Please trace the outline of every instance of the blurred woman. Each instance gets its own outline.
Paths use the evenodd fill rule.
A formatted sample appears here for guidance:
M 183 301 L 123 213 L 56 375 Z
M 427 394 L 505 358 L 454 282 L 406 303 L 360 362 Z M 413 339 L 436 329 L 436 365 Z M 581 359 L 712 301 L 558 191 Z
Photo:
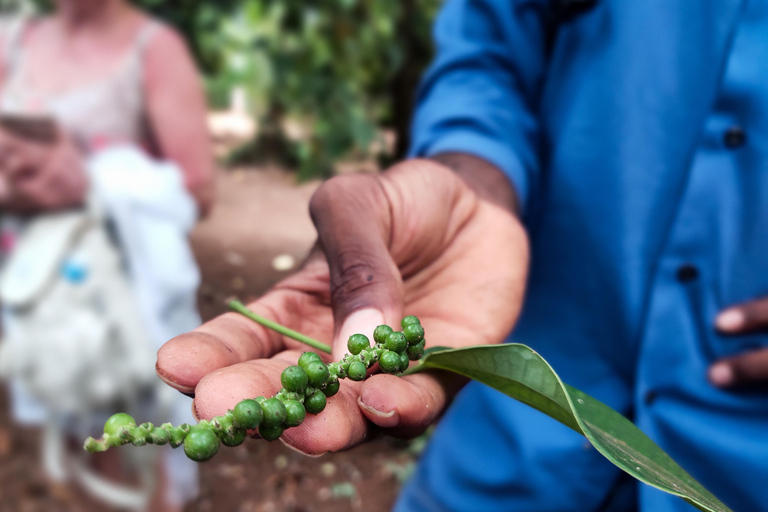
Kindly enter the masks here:
M 0 208 L 6 220 L 0 240 L 3 250 L 12 251 L 28 220 L 52 212 L 82 208 L 86 205 L 90 191 L 88 163 L 92 156 L 111 147 L 127 145 L 141 149 L 155 161 L 171 162 L 180 169 L 185 189 L 194 199 L 199 213 L 204 214 L 210 207 L 213 195 L 212 151 L 206 126 L 206 105 L 195 66 L 183 41 L 173 30 L 148 16 L 124 0 L 53 0 L 54 11 L 49 15 L 12 24 L 0 39 L 3 59 L 0 63 Z M 170 499 L 156 509 L 181 508 L 180 499 Z M 102 472 L 115 471 L 114 459 L 100 459 L 106 468 Z M 20 391 L 15 398 L 19 409 L 28 398 Z

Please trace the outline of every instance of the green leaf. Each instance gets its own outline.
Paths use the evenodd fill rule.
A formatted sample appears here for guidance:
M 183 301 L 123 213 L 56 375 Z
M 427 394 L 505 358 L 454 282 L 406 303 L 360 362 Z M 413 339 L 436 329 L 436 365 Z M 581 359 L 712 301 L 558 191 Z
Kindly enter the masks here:
M 660 448 L 631 422 L 619 413 L 596 399 L 562 382 L 556 373 L 540 355 L 525 345 L 517 344 L 506 344 L 456 349 L 431 348 L 421 361 L 406 373 L 414 373 L 430 369 L 442 369 L 465 376 L 489 386 L 544 413 L 585 436 L 596 449 L 615 465 L 642 482 L 679 497 L 704 512 L 730 512 L 730 510 L 687 473 Z

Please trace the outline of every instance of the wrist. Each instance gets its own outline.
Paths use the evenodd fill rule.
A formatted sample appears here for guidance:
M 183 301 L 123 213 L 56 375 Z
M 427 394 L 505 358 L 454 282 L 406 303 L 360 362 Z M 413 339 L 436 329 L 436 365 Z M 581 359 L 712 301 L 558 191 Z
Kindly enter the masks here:
M 481 199 L 488 201 L 509 211 L 519 217 L 521 212 L 520 202 L 516 190 L 507 176 L 495 165 L 480 157 L 471 154 L 459 152 L 443 152 L 427 158 L 450 169 L 462 179 Z

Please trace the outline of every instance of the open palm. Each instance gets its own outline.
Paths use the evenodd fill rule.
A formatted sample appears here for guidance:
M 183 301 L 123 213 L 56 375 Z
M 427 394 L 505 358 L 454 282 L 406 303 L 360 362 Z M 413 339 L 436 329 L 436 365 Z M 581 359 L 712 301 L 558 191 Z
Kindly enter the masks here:
M 357 331 L 369 335 L 380 322 L 396 326 L 404 315 L 417 315 L 426 329 L 427 347 L 438 345 L 455 347 L 501 342 L 513 326 L 522 303 L 529 251 L 524 231 L 513 214 L 480 198 L 447 168 L 429 161 L 411 160 L 377 176 L 366 175 L 338 177 L 322 185 L 309 206 L 319 235 L 316 247 L 301 269 L 249 306 L 254 312 L 317 339 L 333 342 L 336 360 L 345 352 L 347 337 Z M 225 314 L 167 343 L 158 354 L 157 373 L 174 388 L 195 395 L 195 412 L 200 419 L 222 414 L 246 397 L 269 396 L 279 391 L 281 370 L 294 363 L 307 347 L 264 328 L 235 313 Z M 328 401 L 326 411 L 285 432 L 282 440 L 302 452 L 314 454 L 343 449 L 365 440 L 370 432 L 371 422 L 399 434 L 417 434 L 439 415 L 458 384 L 443 375 L 425 373 L 402 378 L 381 374 L 360 382 L 344 382 L 339 393 Z

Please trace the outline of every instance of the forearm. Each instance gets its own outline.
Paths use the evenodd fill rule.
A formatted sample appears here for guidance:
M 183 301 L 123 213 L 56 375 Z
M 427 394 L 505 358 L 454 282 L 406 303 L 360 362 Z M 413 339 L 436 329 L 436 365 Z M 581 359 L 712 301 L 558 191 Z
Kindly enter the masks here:
M 437 154 L 429 158 L 453 170 L 481 198 L 504 208 L 519 216 L 520 212 L 520 204 L 517 193 L 509 179 L 499 168 L 482 158 L 467 153 L 457 152 L 447 152 Z

